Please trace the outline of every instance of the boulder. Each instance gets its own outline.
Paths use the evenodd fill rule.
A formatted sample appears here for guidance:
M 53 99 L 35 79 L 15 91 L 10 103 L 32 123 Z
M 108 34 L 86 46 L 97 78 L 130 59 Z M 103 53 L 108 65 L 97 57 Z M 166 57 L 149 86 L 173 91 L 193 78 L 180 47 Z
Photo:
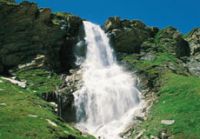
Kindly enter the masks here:
M 175 120 L 161 120 L 161 124 L 168 125 L 173 125 L 175 122 Z

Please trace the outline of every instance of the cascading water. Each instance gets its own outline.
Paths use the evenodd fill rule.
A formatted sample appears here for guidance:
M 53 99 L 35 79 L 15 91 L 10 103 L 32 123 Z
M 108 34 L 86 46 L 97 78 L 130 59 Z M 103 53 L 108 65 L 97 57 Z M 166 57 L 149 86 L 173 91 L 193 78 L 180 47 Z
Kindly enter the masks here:
M 104 32 L 99 26 L 89 22 L 84 21 L 84 27 L 86 36 L 85 38 L 87 45 L 87 50 L 86 57 L 85 61 L 81 65 L 83 73 L 82 77 L 83 85 L 78 91 L 74 92 L 75 103 L 77 120 L 77 127 L 82 130 L 85 130 L 89 133 L 101 138 L 110 139 L 118 139 L 122 138 L 119 135 L 126 127 L 132 120 L 134 113 L 140 106 L 141 101 L 140 94 L 136 87 L 135 80 L 132 75 L 124 71 L 117 63 L 112 49 L 109 44 L 109 40 L 107 36 Z

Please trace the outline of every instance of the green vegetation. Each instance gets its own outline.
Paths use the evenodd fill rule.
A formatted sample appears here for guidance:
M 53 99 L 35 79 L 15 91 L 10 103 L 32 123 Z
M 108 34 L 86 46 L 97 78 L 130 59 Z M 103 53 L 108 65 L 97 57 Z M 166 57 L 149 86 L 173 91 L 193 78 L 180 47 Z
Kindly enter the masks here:
M 36 65 L 26 67 L 13 73 L 18 79 L 27 81 L 27 88 L 21 88 L 6 81 L 0 76 L 0 139 L 69 139 L 75 137 L 78 139 L 93 139 L 93 137 L 86 135 L 81 135 L 82 133 L 65 122 L 54 113 L 54 108 L 48 102 L 44 101 L 41 97 L 43 93 L 54 92 L 62 83 L 60 76 L 52 71 L 60 72 L 67 71 L 74 66 L 74 46 L 82 35 L 82 19 L 69 13 L 62 13 L 60 12 L 52 14 L 50 10 L 38 8 L 36 4 L 26 2 L 19 5 L 13 0 L 0 0 L 0 38 L 1 42 L 0 53 L 0 74 L 5 75 L 9 72 L 14 70 L 20 65 L 27 64 L 34 60 Z M 158 137 L 161 132 L 167 132 L 167 135 L 171 135 L 175 139 L 200 139 L 200 78 L 189 76 L 188 68 L 198 69 L 199 56 L 196 54 L 199 53 L 199 30 L 195 29 L 191 32 L 185 35 L 181 35 L 175 28 L 169 27 L 159 30 L 156 28 L 151 28 L 138 21 L 121 20 L 116 17 L 109 19 L 103 27 L 110 36 L 110 41 L 117 54 L 122 55 L 119 59 L 128 65 L 132 71 L 136 71 L 142 82 L 141 88 L 155 92 L 157 99 L 151 109 L 147 119 L 136 128 L 132 136 L 138 131 L 144 130 L 144 136 L 151 138 L 152 135 Z M 161 120 L 173 120 L 176 122 L 171 125 L 167 125 L 161 124 Z M 188 43 L 192 44 L 190 48 L 195 49 L 195 56 L 189 56 L 190 52 Z M 46 66 L 51 72 L 41 68 L 35 68 Z M 186 43 L 184 39 L 191 40 Z M 68 97 L 70 102 L 72 97 Z M 186 64 L 182 63 L 181 58 Z M 81 50 L 85 54 L 84 50 Z
M 149 60 L 138 60 L 136 56 L 137 55 L 128 55 L 123 58 L 123 61 L 127 62 L 135 68 L 139 70 L 147 70 L 152 67 L 159 66 L 161 66 L 165 64 L 170 62 L 175 64 L 177 59 L 175 58 L 176 57 L 168 53 L 157 53 L 152 56 L 156 56 L 153 59 Z
M 15 0 L 0 0 L 0 4 L 2 1 L 2 3 L 11 4 L 15 4 Z
M 198 139 L 200 136 L 200 108 L 199 110 L 200 104 L 200 79 L 196 77 L 189 77 L 175 74 L 171 73 L 166 73 L 166 74 L 162 76 L 162 86 L 160 90 L 158 100 L 153 106 L 151 110 L 147 121 L 146 121 L 140 125 L 140 128 L 146 130 L 145 133 L 148 136 L 153 135 L 157 135 L 162 131 L 167 130 L 170 134 L 174 136 L 175 139 Z M 174 124 L 169 126 L 161 124 L 161 120 L 175 120 Z
M 17 77 L 21 79 L 22 80 L 26 80 L 27 82 L 27 89 L 30 90 L 31 90 L 37 94 L 39 94 L 39 95 L 43 93 L 55 91 L 56 89 L 61 83 L 60 77 L 55 73 L 52 73 L 46 70 L 42 69 L 23 69 L 25 70 L 20 70 L 16 72 Z
M 175 139 L 199 139 L 200 135 L 200 108 L 199 110 L 200 104 L 200 78 L 192 76 L 185 76 L 184 71 L 176 57 L 169 53 L 166 52 L 162 53 L 157 53 L 153 54 L 153 58 L 147 59 L 140 59 L 139 61 L 139 56 L 135 55 L 127 55 L 122 57 L 123 61 L 127 62 L 131 69 L 135 69 L 142 73 L 146 75 L 147 80 L 158 80 L 160 88 L 158 87 L 157 99 L 155 103 L 151 109 L 147 120 L 142 123 L 137 127 L 136 131 L 144 130 L 144 136 L 150 137 L 151 136 L 158 136 L 162 132 L 167 132 L 167 134 L 172 136 Z M 175 120 L 175 123 L 171 125 L 167 125 L 161 124 L 161 120 Z M 176 74 L 171 71 L 166 65 L 173 65 L 175 69 Z M 135 137 L 135 132 L 133 132 L 132 136 Z M 148 78 L 152 76 L 156 78 Z M 177 73 L 183 73 L 181 75 Z
M 55 139 L 67 137 L 70 135 L 75 137 L 78 139 L 92 139 L 93 137 L 86 135 L 81 135 L 80 131 L 73 128 L 69 125 L 65 123 L 57 116 L 53 112 L 53 108 L 46 102 L 39 97 L 38 94 L 54 90 L 59 83 L 60 85 L 60 81 L 57 74 L 51 74 L 47 71 L 41 69 L 23 70 L 17 72 L 17 76 L 21 79 L 26 79 L 28 84 L 26 89 L 21 88 L 6 81 L 0 78 L 0 112 L 1 116 L 0 117 L 0 139 L 32 139 L 30 138 L 38 139 Z

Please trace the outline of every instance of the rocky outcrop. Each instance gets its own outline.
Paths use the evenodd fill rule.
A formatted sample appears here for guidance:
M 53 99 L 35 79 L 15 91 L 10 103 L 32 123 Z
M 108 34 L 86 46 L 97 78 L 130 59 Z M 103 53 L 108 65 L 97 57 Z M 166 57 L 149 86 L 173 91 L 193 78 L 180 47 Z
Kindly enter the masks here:
M 127 67 L 131 67 L 129 66 L 132 65 L 131 70 L 134 70 L 139 78 L 140 78 L 141 82 L 140 88 L 143 90 L 150 90 L 154 92 L 156 92 L 159 90 L 160 84 L 159 78 L 163 73 L 169 70 L 175 73 L 187 75 L 188 73 L 187 69 L 188 68 L 183 65 L 186 64 L 185 57 L 187 60 L 190 56 L 190 49 L 189 44 L 175 28 L 171 27 L 166 27 L 168 28 L 163 29 L 156 33 L 149 37 L 141 43 L 139 50 L 137 53 L 132 53 L 126 52 L 122 53 L 122 52 L 115 49 L 117 54 L 118 54 L 119 60 L 123 59 L 122 61 L 126 63 Z M 114 48 L 116 47 L 114 43 L 112 44 Z M 114 40 L 116 41 L 123 42 L 120 40 Z M 130 43 L 134 45 L 134 42 Z M 137 35 L 140 36 L 140 34 Z M 143 27 L 145 26 L 144 24 Z M 123 49 L 123 44 L 122 47 Z
M 15 68 L 20 64 L 24 64 L 29 62 L 33 60 L 37 55 L 45 55 L 45 63 L 48 68 L 57 72 L 62 72 L 68 70 L 74 66 L 74 61 L 73 48 L 77 41 L 80 28 L 82 24 L 82 20 L 78 17 L 67 14 L 57 15 L 59 14 L 52 14 L 50 9 L 39 9 L 36 4 L 27 2 L 23 2 L 19 5 L 13 4 L 7 4 L 1 1 L 0 8 L 0 64 L 0 73 L 7 73 L 10 69 Z
M 195 28 L 197 29 L 193 29 L 186 37 L 187 42 L 188 41 L 191 51 L 191 56 L 187 62 L 186 66 L 187 66 L 190 73 L 197 76 L 200 76 L 200 28 Z
M 160 31 L 159 31 L 154 40 L 155 44 L 155 45 L 159 45 L 157 46 L 161 48 L 159 49 L 162 53 L 162 51 L 167 51 L 172 54 L 176 55 L 176 57 L 180 58 L 186 56 L 186 57 L 190 56 L 190 48 L 188 42 L 185 40 L 184 40 L 182 36 L 178 30 L 172 27 L 168 27 L 164 29 Z
M 159 29 L 155 27 L 149 27 L 147 26 L 143 23 L 139 21 L 135 20 L 122 20 L 118 17 L 110 17 L 106 22 L 104 26 L 105 31 L 106 31 L 111 39 L 111 43 L 114 48 L 116 52 L 129 53 L 135 53 L 146 52 L 150 50 L 152 50 L 158 52 L 167 51 L 174 54 L 175 55 L 179 58 L 187 56 L 190 56 L 190 48 L 188 43 L 175 28 L 171 27 L 168 27 L 164 29 L 159 31 Z
M 194 30 L 190 32 L 186 38 L 187 41 L 189 42 L 191 50 L 191 54 L 194 55 L 200 52 L 200 28 L 195 28 L 197 29 L 192 29 Z
M 63 75 L 62 78 L 63 82 L 61 86 L 54 92 L 46 93 L 43 94 L 43 98 L 47 101 L 56 103 L 57 104 L 57 108 L 55 110 L 56 113 L 66 121 L 69 122 L 75 122 L 76 120 L 76 113 L 74 105 L 74 98 L 73 93 L 79 89 L 82 85 L 82 71 L 80 70 L 70 70 L 70 75 Z
M 139 21 L 135 20 L 122 20 L 118 17 L 110 17 L 106 22 L 104 26 L 105 31 L 107 32 L 111 40 L 112 45 L 117 52 L 134 53 L 139 53 L 140 51 L 141 46 L 142 42 L 143 42 L 149 38 L 153 37 L 158 31 L 158 28 L 152 27 L 147 27 L 146 25 Z
M 196 76 L 200 76 L 200 54 L 193 56 L 188 60 L 188 63 L 187 61 L 186 65 L 188 69 L 191 74 Z

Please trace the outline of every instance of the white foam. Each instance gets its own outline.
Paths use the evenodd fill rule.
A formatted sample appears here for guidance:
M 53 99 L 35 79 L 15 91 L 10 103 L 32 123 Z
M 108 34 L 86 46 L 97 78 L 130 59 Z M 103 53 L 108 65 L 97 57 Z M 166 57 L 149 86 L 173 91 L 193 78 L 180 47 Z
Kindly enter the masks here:
M 135 111 L 141 107 L 141 100 L 140 93 L 136 87 L 136 81 L 134 77 L 129 73 L 123 70 L 123 68 L 117 64 L 113 51 L 109 44 L 109 40 L 107 36 L 104 32 L 99 26 L 89 22 L 84 21 L 84 25 L 86 37 L 85 38 L 87 45 L 87 52 L 85 61 L 81 65 L 83 73 L 83 85 L 78 91 L 74 92 L 77 121 L 77 127 L 83 131 L 88 132 L 98 137 L 106 139 L 121 139 L 119 134 L 124 131 L 127 126 L 132 123 Z

